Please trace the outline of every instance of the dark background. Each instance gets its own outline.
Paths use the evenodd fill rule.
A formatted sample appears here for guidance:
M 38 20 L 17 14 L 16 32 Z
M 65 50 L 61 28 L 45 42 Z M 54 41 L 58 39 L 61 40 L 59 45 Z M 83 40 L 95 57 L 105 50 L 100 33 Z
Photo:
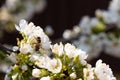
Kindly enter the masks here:
M 78 24 L 82 16 L 86 15 L 93 16 L 94 16 L 95 10 L 98 9 L 107 9 L 108 5 L 110 1 L 111 0 L 47 0 L 47 6 L 45 10 L 40 14 L 39 13 L 34 15 L 34 16 L 30 21 L 34 22 L 37 25 L 41 25 L 39 26 L 43 27 L 47 25 L 51 25 L 55 31 L 55 35 L 51 38 L 54 39 L 55 39 L 62 36 L 62 34 L 65 29 L 69 29 L 73 27 L 73 26 Z

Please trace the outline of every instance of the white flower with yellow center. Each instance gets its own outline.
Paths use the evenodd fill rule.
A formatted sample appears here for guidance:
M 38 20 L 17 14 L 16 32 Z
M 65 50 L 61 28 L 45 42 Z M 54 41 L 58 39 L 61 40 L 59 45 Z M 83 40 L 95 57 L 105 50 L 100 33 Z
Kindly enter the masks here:
M 60 73 L 60 72 L 62 68 L 62 63 L 60 59 L 54 59 L 56 58 L 52 59 L 48 62 L 47 66 L 49 71 L 51 71 L 53 73 Z
M 94 80 L 94 72 L 92 67 L 90 67 L 92 66 L 88 64 L 88 68 L 84 68 L 83 70 L 84 76 L 85 79 L 90 80 Z
M 35 61 L 35 63 L 38 67 L 47 69 L 48 67 L 47 68 L 47 63 L 49 63 L 50 59 L 49 57 L 45 56 L 39 56 L 38 60 Z
M 52 72 L 53 73 L 59 73 L 61 71 L 62 67 L 62 63 L 61 63 L 60 59 L 56 59 L 54 58 L 52 59 L 47 56 L 40 56 L 38 60 L 35 61 L 35 63 L 39 68 L 43 68 L 47 69 L 47 70 Z
M 75 54 L 76 53 L 74 53 L 76 49 L 75 46 L 72 45 L 68 43 L 65 45 L 65 49 L 64 47 L 66 55 L 70 58 L 73 58 Z
M 102 60 L 98 60 L 96 64 L 96 67 L 94 69 L 95 74 L 99 80 L 116 80 L 116 79 L 113 75 L 111 68 L 110 69 L 109 65 L 107 65 L 104 63 L 102 63 Z
M 30 47 L 31 44 L 32 48 L 33 46 L 34 45 L 37 45 L 38 50 L 42 49 L 41 50 L 41 54 L 42 53 L 48 52 L 46 51 L 50 49 L 50 41 L 48 37 L 44 32 L 42 28 L 39 26 L 35 26 L 32 22 L 28 24 L 29 23 L 25 20 L 21 20 L 19 23 L 19 26 L 15 25 L 17 26 L 15 26 L 18 31 L 21 31 L 19 32 L 27 37 L 23 37 L 27 39 L 27 41 L 23 42 L 25 41 L 21 42 L 22 47 L 21 45 L 20 47 L 20 51 L 22 51 L 24 53 L 28 52 L 31 48 Z M 29 45 L 22 45 L 25 44 L 23 43 L 29 44 Z M 29 49 L 27 49 L 27 46 L 29 47 Z M 38 40 L 39 37 L 39 42 Z M 34 46 L 35 47 L 37 47 L 35 46 Z
M 87 58 L 86 52 L 85 52 L 80 49 L 76 49 L 75 46 L 72 45 L 68 43 L 65 45 L 65 51 L 66 55 L 70 58 L 75 58 L 73 57 L 79 56 L 79 57 L 81 64 L 85 65 L 86 63 L 85 59 Z
M 59 44 L 61 45 L 56 44 L 50 47 L 52 47 L 52 52 L 58 55 L 58 56 L 62 56 L 64 53 L 64 48 L 62 43 Z
M 50 49 L 50 42 L 48 37 L 43 31 L 43 29 L 38 26 L 34 28 L 31 35 L 30 35 L 28 39 L 30 40 L 31 39 L 35 37 L 37 38 L 38 36 L 40 39 L 41 47 L 45 49 Z
M 21 44 L 20 48 L 20 52 L 24 54 L 29 53 L 33 53 L 33 49 L 30 44 Z
M 76 49 L 74 54 L 76 54 L 73 56 L 79 56 L 79 61 L 80 59 L 81 64 L 86 65 L 87 63 L 85 59 L 87 59 L 87 55 L 86 52 L 85 52 L 80 49 Z

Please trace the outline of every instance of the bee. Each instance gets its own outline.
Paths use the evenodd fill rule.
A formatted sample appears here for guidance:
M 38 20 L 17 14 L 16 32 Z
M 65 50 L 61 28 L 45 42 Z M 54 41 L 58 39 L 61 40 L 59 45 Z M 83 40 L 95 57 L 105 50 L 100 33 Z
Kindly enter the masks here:
M 38 43 L 41 43 L 41 41 L 40 37 L 37 37 L 36 39 Z
M 35 48 L 35 51 L 39 51 L 40 47 L 40 44 L 34 44 Z
M 34 43 L 35 51 L 39 51 L 39 50 L 41 47 L 41 41 L 40 37 L 37 37 L 36 40 L 38 42 Z

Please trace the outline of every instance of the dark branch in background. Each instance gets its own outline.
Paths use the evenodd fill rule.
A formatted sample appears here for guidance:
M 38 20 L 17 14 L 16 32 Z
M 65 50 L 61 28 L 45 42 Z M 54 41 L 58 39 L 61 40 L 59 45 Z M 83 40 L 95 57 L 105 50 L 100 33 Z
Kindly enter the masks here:
M 17 52 L 12 50 L 5 47 L 0 43 L 0 50 L 4 52 L 5 52 L 5 53 L 10 55 L 12 52 L 17 53 Z

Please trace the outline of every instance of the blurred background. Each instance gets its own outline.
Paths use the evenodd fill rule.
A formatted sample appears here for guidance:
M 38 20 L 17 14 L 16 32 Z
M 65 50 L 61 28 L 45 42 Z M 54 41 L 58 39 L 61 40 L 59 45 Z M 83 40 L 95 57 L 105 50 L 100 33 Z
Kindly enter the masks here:
M 110 0 L 94 0 L 90 1 L 86 0 L 46 0 L 47 3 L 43 11 L 41 12 L 34 13 L 30 20 L 28 21 L 31 21 L 37 25 L 41 26 L 43 28 L 47 26 L 48 25 L 52 26 L 55 32 L 55 34 L 50 38 L 52 39 L 56 39 L 62 37 L 62 35 L 65 29 L 72 29 L 73 26 L 78 24 L 79 23 L 81 18 L 86 15 L 88 15 L 92 17 L 93 16 L 95 16 L 95 10 L 98 9 L 107 9 L 108 7 L 108 3 L 109 5 Z M 0 2 L 1 4 L 0 3 L 1 7 L 5 2 L 5 0 L 1 0 Z
M 60 41 L 62 37 L 63 33 L 66 29 L 73 29 L 73 26 L 78 25 L 83 16 L 87 15 L 90 17 L 95 17 L 95 11 L 98 9 L 103 10 L 107 10 L 111 0 L 35 0 L 37 2 L 36 4 L 33 0 L 25 0 L 26 3 L 23 4 L 24 0 L 18 0 L 21 3 L 20 6 L 24 6 L 25 10 L 29 9 L 27 10 L 29 11 L 24 11 L 25 13 L 20 12 L 19 8 L 14 9 L 14 7 L 19 7 L 17 6 L 16 6 L 19 2 L 15 2 L 16 0 L 8 0 L 8 3 L 7 0 L 0 0 L 0 35 L 1 35 L 0 39 L 0 43 L 2 44 L 9 45 L 13 46 L 16 45 L 16 39 L 17 37 L 21 37 L 18 32 L 17 32 L 12 28 L 10 27 L 12 26 L 14 27 L 13 23 L 18 24 L 19 20 L 21 19 L 25 19 L 29 21 L 29 22 L 33 22 L 35 25 L 40 26 L 44 29 L 46 29 L 46 27 L 52 27 L 54 34 L 50 35 L 50 38 L 52 42 L 56 41 Z M 117 77 L 120 77 L 120 58 L 112 56 L 112 55 L 105 54 L 105 52 L 103 51 L 101 51 L 98 57 L 93 58 L 88 62 L 94 66 L 96 61 L 99 59 L 102 59 L 105 63 L 109 64 L 112 69 L 114 73 Z M 1 80 L 2 80 L 4 76 L 4 75 L 2 72 L 0 75 Z M 6 14 L 7 9 L 10 14 L 7 14 L 7 12 Z M 23 14 L 18 14 L 17 12 L 21 13 Z M 21 15 L 25 16 L 25 17 L 21 17 Z M 9 16 L 5 18 L 3 16 Z M 24 15 L 29 15 L 27 17 Z M 4 25 L 7 23 L 9 25 Z M 11 5 L 9 5 L 10 3 L 11 1 Z M 37 4 L 39 2 L 41 4 Z M 28 5 L 27 7 L 24 5 Z M 10 20 L 6 20 L 6 18 L 8 19 Z M 4 28 L 4 26 L 8 26 Z M 120 80 L 119 78 L 116 80 Z M 35 3 L 32 4 L 30 3 Z M 29 4 L 27 4 L 28 2 Z M 14 6 L 12 5 L 16 5 Z M 3 10 L 3 14 L 2 12 Z M 2 65 L 1 63 L 0 65 Z M 3 76 L 1 76 L 2 74 Z M 35 6 L 36 5 L 38 6 Z M 33 8 L 34 7 L 36 8 Z M 31 10 L 32 9 L 34 10 Z M 11 15 L 13 16 L 10 16 Z

